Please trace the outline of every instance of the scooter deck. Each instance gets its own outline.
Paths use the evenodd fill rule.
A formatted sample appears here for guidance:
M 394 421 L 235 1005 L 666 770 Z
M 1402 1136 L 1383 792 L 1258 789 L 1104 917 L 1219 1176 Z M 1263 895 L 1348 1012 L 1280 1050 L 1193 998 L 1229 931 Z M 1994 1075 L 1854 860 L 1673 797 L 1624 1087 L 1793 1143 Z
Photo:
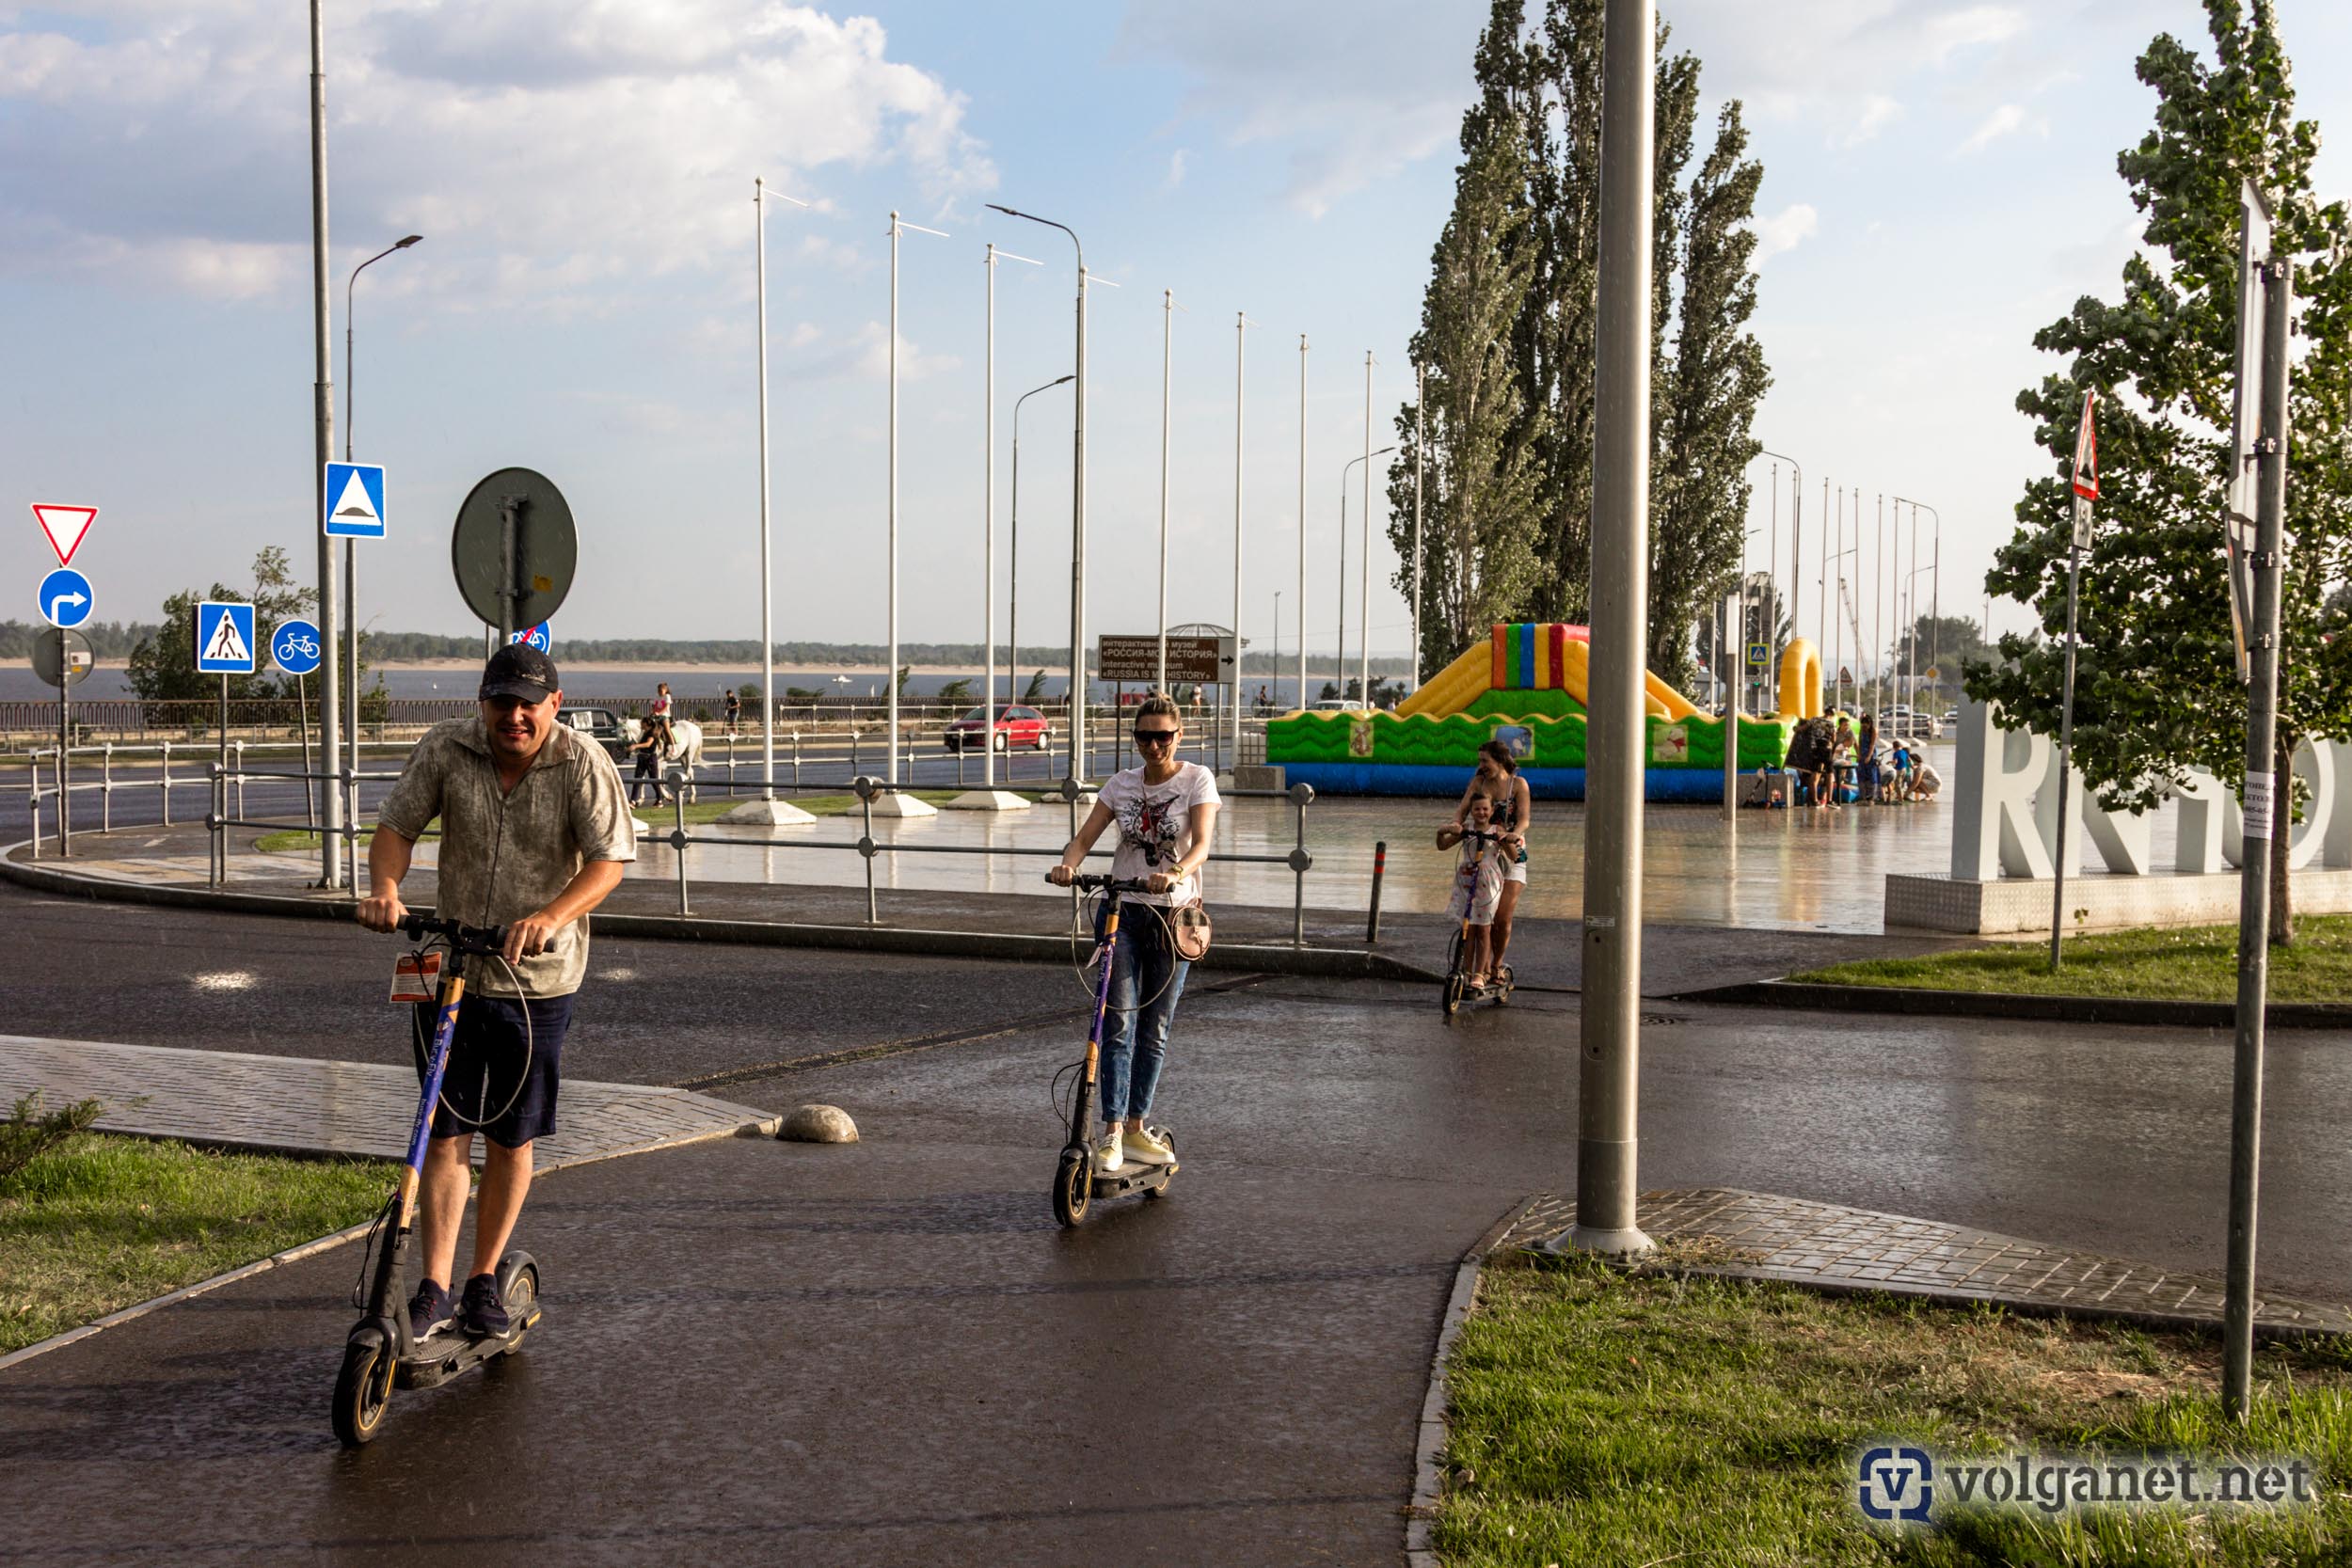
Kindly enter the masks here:
M 412 1354 L 397 1363 L 395 1386 L 412 1389 L 430 1388 L 455 1378 L 472 1368 L 519 1349 L 528 1332 L 541 1321 L 544 1309 L 534 1304 L 516 1317 L 506 1336 L 475 1338 L 453 1326 L 437 1331 L 417 1345 Z
M 1156 1193 L 1165 1190 L 1179 1167 L 1176 1164 L 1127 1164 L 1118 1172 L 1109 1174 L 1094 1173 L 1091 1178 L 1091 1190 L 1093 1197 L 1102 1198 L 1120 1196 L 1139 1192 Z

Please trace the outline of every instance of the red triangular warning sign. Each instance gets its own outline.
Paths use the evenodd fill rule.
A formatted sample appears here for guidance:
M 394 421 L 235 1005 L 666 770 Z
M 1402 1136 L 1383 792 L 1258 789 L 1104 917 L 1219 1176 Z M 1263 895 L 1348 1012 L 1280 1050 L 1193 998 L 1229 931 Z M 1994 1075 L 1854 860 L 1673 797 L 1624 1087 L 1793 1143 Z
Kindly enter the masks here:
M 2094 414 L 2095 391 L 2086 390 L 2074 457 L 2072 488 L 2074 495 L 2092 499 L 2098 497 L 2098 484 Z
M 98 514 L 96 507 L 31 503 L 31 509 L 48 539 L 61 566 L 70 565 L 72 558 Z

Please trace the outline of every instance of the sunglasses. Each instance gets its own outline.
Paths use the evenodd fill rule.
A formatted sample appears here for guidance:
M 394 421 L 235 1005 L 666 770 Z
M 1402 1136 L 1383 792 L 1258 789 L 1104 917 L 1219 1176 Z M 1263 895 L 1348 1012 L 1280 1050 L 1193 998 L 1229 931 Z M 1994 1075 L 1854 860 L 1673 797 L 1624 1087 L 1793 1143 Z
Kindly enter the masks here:
M 1173 742 L 1179 732 L 1174 729 L 1149 729 L 1137 728 L 1132 732 L 1137 745 L 1155 745 Z

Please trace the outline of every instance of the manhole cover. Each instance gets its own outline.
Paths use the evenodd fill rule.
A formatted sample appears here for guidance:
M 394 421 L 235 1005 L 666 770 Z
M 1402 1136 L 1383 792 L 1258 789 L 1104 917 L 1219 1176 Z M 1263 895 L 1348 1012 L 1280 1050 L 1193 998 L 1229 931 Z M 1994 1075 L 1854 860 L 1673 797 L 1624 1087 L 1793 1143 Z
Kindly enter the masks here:
M 1688 1017 L 1660 1014 L 1641 1014 L 1639 1020 L 1640 1023 L 1645 1026 L 1687 1024 L 1692 1021 Z

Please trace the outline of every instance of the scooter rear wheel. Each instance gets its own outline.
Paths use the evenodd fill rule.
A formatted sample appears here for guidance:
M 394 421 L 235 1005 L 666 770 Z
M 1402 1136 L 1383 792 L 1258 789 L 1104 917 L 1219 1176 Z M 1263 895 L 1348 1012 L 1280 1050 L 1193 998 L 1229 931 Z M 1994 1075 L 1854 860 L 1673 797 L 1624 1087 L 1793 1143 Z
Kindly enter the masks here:
M 334 1396 L 331 1417 L 337 1436 L 345 1447 L 358 1447 L 373 1439 L 389 1406 L 395 1364 L 392 1351 L 381 1329 L 371 1324 L 357 1329 L 348 1340 Z
M 1052 1206 L 1057 1221 L 1065 1227 L 1074 1227 L 1084 1219 L 1090 1202 L 1092 1176 L 1089 1153 L 1082 1149 L 1065 1149 L 1060 1158 L 1052 1193 Z

